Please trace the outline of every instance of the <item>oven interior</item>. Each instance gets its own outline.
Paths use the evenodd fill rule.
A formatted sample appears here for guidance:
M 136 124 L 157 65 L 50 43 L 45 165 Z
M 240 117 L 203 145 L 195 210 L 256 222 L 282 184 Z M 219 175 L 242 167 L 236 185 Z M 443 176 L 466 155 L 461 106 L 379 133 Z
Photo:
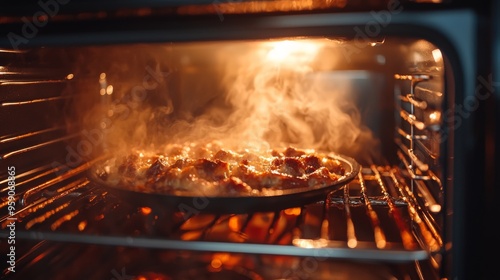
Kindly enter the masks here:
M 451 182 L 443 180 L 451 143 L 443 117 L 447 101 L 455 94 L 445 87 L 445 54 L 430 42 L 421 38 L 387 37 L 364 43 L 344 37 L 309 37 L 250 40 L 46 47 L 1 51 L 0 117 L 7 121 L 1 128 L 0 145 L 1 169 L 15 165 L 16 175 L 15 203 L 16 233 L 16 277 L 42 280 L 46 274 L 55 279 L 328 279 L 398 279 L 428 279 L 444 277 L 449 271 Z M 228 213 L 205 213 L 202 208 L 184 208 L 174 205 L 135 205 L 89 179 L 88 172 L 97 161 L 110 154 L 123 153 L 137 148 L 156 149 L 167 143 L 184 143 L 218 141 L 229 148 L 249 145 L 263 149 L 286 146 L 330 151 L 352 157 L 362 165 L 361 171 L 354 180 L 315 203 L 270 212 Z M 5 194 L 0 204 L 2 230 L 8 231 L 8 201 Z M 7 175 L 2 171 L 2 193 L 7 193 Z M 5 268 L 3 277 L 13 274 Z

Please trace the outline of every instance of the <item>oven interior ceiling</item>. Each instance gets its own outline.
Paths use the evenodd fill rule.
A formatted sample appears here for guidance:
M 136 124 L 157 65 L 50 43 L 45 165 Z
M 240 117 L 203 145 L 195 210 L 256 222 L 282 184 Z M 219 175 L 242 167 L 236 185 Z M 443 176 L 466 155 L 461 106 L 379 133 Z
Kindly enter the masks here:
M 440 269 L 445 241 L 442 231 L 445 225 L 442 168 L 445 127 L 441 117 L 445 100 L 443 54 L 433 43 L 419 39 L 390 37 L 361 41 L 341 37 L 301 38 L 267 40 L 137 44 L 70 47 L 46 47 L 13 52 L 0 52 L 2 59 L 0 85 L 5 94 L 0 97 L 0 116 L 10 124 L 1 128 L 0 151 L 2 168 L 16 166 L 17 237 L 31 240 L 26 249 L 20 245 L 18 264 L 28 277 L 43 267 L 52 267 L 62 277 L 80 277 L 83 268 L 88 277 L 114 277 L 126 268 L 129 275 L 158 276 L 185 279 L 215 275 L 232 279 L 238 275 L 249 279 L 288 278 L 307 274 L 327 278 L 332 269 L 354 277 L 367 271 L 363 266 L 373 266 L 373 278 L 411 278 L 423 274 L 436 275 Z M 225 149 L 262 151 L 286 147 L 333 152 L 351 157 L 361 164 L 361 170 L 354 180 L 316 203 L 269 212 L 233 213 L 205 213 L 202 208 L 185 208 L 168 205 L 133 205 L 92 181 L 87 171 L 102 158 L 138 151 L 162 153 L 167 145 L 188 146 L 193 143 L 216 143 Z M 97 266 L 92 260 L 97 254 L 104 257 Z M 2 229 L 6 230 L 8 216 L 2 216 Z M 7 177 L 2 177 L 2 191 L 6 191 Z M 141 265 L 137 257 L 154 260 Z M 8 201 L 2 200 L 0 208 L 7 209 Z M 184 250 L 176 255 L 169 250 Z M 72 243 L 67 248 L 61 241 Z

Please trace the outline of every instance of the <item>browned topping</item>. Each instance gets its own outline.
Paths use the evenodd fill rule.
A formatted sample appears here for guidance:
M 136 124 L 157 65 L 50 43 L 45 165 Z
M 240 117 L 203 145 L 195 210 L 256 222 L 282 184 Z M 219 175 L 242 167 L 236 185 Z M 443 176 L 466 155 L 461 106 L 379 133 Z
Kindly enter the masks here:
M 147 168 L 146 175 L 148 177 L 155 177 L 162 173 L 163 171 L 166 167 L 166 163 L 162 160 L 159 158 L 158 157 L 148 169 Z
M 299 157 L 306 154 L 304 153 L 306 152 L 290 147 L 284 151 L 284 155 L 287 157 Z
M 248 184 L 244 182 L 240 179 L 236 177 L 231 177 L 222 181 L 221 185 L 222 185 L 224 189 L 224 193 L 234 194 L 243 193 L 247 193 L 252 191 L 252 189 Z
M 220 150 L 214 155 L 214 159 L 217 159 L 225 161 L 236 160 L 237 160 L 238 156 L 238 155 L 233 152 L 225 150 Z
M 140 153 L 135 153 L 127 156 L 120 160 L 116 159 L 116 169 L 108 168 L 117 172 L 110 172 L 105 178 L 114 177 L 110 180 L 130 189 L 149 192 L 162 193 L 168 193 L 178 191 L 187 191 L 225 195 L 234 195 L 267 189 L 280 190 L 299 188 L 304 188 L 334 184 L 341 176 L 345 174 L 345 170 L 340 161 L 325 154 L 288 147 L 282 151 L 272 150 L 267 153 L 246 151 L 240 152 L 220 149 L 216 146 L 209 146 L 197 147 L 192 145 L 183 147 L 179 146 L 172 146 L 162 155 L 151 155 Z
M 194 162 L 194 167 L 196 168 L 198 173 L 201 177 L 210 181 L 214 181 L 221 180 L 226 178 L 229 170 L 228 169 L 229 166 L 228 163 L 217 160 L 213 161 L 206 159 L 199 159 Z
M 319 158 L 316 156 L 312 155 L 302 156 L 302 160 L 305 166 L 305 172 L 309 174 L 309 173 L 313 172 L 322 166 Z
M 133 154 L 131 155 L 129 155 L 119 167 L 118 169 L 119 173 L 123 174 L 124 175 L 134 176 L 136 171 L 137 171 L 137 162 L 138 156 Z
M 287 157 L 284 159 L 284 163 L 281 168 L 282 173 L 293 176 L 294 177 L 300 177 L 305 174 L 305 171 L 303 162 L 298 158 L 295 158 Z
M 183 158 L 175 161 L 175 162 L 171 167 L 175 168 L 179 168 L 181 169 L 191 164 L 193 160 L 184 158 Z

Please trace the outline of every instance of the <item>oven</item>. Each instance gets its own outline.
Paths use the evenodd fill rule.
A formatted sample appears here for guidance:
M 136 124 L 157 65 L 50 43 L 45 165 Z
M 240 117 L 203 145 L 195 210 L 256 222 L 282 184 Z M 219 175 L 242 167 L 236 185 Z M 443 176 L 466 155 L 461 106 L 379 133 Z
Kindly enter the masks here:
M 495 237 L 490 230 L 497 183 L 498 157 L 498 92 L 494 32 L 499 33 L 490 22 L 498 8 L 485 2 L 473 5 L 455 1 L 132 1 L 99 3 L 49 0 L 30 6 L 19 4 L 6 8 L 0 21 L 0 109 L 1 227 L 2 279 L 462 279 L 487 277 L 493 270 L 493 262 L 483 256 Z M 215 143 L 227 151 L 252 147 L 259 151 L 283 146 L 331 152 L 353 160 L 356 167 L 348 180 L 312 199 L 307 190 L 289 198 L 266 201 L 253 197 L 243 200 L 220 200 L 209 195 L 178 201 L 137 192 L 118 192 L 95 178 L 96 167 L 106 159 L 138 151 L 163 151 L 167 144 L 186 148 L 193 143 Z

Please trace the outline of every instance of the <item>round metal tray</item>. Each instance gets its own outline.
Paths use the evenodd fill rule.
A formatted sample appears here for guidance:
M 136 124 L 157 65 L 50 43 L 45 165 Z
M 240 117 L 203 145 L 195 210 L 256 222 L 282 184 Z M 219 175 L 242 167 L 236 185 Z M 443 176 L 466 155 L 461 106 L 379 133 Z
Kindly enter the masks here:
M 95 183 L 105 188 L 111 193 L 131 203 L 140 207 L 159 207 L 171 211 L 179 211 L 190 215 L 201 212 L 220 213 L 230 213 L 234 214 L 254 212 L 269 212 L 284 209 L 302 206 L 311 203 L 317 202 L 325 199 L 327 194 L 342 187 L 354 179 L 360 171 L 360 166 L 357 161 L 352 158 L 341 155 L 328 153 L 328 155 L 340 161 L 345 170 L 345 174 L 342 176 L 333 184 L 325 186 L 318 186 L 288 189 L 282 190 L 268 190 L 258 193 L 249 193 L 234 195 L 217 194 L 216 196 L 196 194 L 188 191 L 176 191 L 172 193 L 150 193 L 131 190 L 119 185 L 112 185 L 101 179 L 97 176 L 97 168 L 90 168 L 90 179 Z

